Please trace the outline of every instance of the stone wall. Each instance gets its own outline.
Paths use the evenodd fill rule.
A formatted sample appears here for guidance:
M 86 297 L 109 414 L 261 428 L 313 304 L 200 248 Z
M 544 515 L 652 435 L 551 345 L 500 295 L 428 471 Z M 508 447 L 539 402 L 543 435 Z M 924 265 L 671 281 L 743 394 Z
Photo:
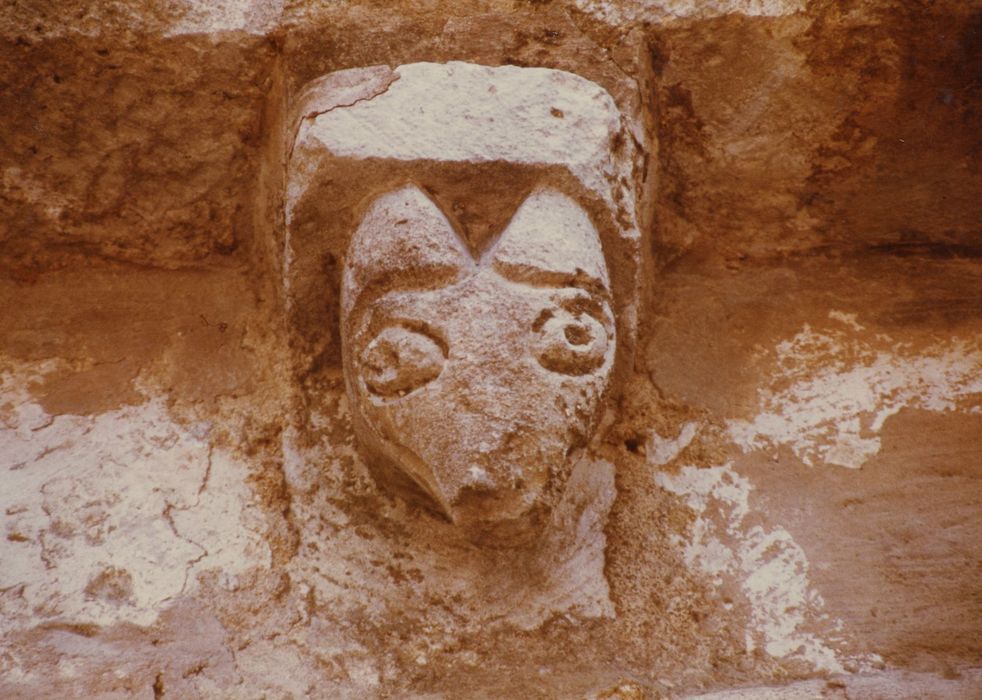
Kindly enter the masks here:
M 376 2 L 13 2 L 0 14 L 0 697 L 596 697 L 977 697 L 982 691 L 982 262 L 982 3 L 951 0 L 740 0 L 694 3 L 665 0 L 523 0 Z M 557 467 L 517 540 L 468 533 L 374 468 L 348 365 L 341 295 L 351 236 L 372 199 L 401 178 L 416 181 L 479 258 L 529 194 L 545 183 L 580 202 L 596 227 L 611 286 L 619 355 L 565 467 Z M 577 144 L 561 160 L 524 163 L 494 150 L 453 163 L 318 162 L 316 193 L 293 214 L 291 192 L 296 141 L 312 84 L 341 70 L 451 62 L 570 72 L 608 96 L 620 119 L 606 136 L 625 189 L 608 203 L 573 176 L 591 143 L 586 122 L 565 121 Z M 635 248 L 610 243 L 636 225 Z M 521 342 L 491 336 L 487 342 L 518 353 Z M 633 222 L 610 213 L 631 202 Z

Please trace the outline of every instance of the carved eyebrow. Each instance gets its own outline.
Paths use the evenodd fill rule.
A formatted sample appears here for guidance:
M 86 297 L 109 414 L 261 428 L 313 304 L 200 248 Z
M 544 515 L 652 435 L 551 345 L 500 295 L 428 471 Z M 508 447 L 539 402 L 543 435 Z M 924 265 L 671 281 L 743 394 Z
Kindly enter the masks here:
M 344 276 L 342 282 L 342 306 L 344 314 L 349 314 L 355 306 L 393 290 L 433 289 L 453 283 L 473 268 L 474 262 L 459 235 L 440 208 L 417 186 L 410 184 L 380 196 L 372 202 L 352 237 L 344 264 Z
M 583 207 L 566 194 L 554 189 L 541 189 L 531 193 L 519 207 L 493 247 L 482 257 L 481 265 L 490 264 L 497 273 L 509 280 L 540 287 L 578 287 L 603 296 L 608 296 L 610 287 L 604 253 L 598 230 Z
M 377 294 L 385 294 L 393 291 L 437 289 L 454 284 L 462 279 L 465 273 L 470 273 L 470 269 L 463 269 L 459 266 L 448 264 L 435 264 L 397 269 L 378 269 L 359 283 L 359 296 Z
M 504 261 L 496 258 L 492 262 L 493 269 L 501 276 L 510 281 L 524 284 L 532 287 L 551 288 L 578 288 L 605 299 L 611 297 L 605 281 L 589 274 L 578 266 L 573 272 L 551 270 L 531 264 Z
M 347 308 L 347 315 L 351 320 L 360 317 L 368 306 L 380 298 L 394 292 L 411 291 L 423 291 L 439 289 L 455 284 L 472 271 L 450 264 L 439 264 L 397 269 L 379 269 L 358 284 L 355 298 L 351 299 Z

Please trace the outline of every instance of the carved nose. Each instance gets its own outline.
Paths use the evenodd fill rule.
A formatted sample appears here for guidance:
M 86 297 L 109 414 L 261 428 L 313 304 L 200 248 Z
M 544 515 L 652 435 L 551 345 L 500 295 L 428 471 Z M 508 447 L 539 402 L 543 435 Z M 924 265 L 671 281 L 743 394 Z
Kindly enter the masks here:
M 536 499 L 548 468 L 535 448 L 528 443 L 533 433 L 530 427 L 517 423 L 508 423 L 504 427 L 486 430 L 469 445 L 462 445 L 458 466 L 459 474 L 451 507 L 451 516 L 454 521 L 497 521 L 513 519 L 523 515 Z
M 531 502 L 524 490 L 497 483 L 474 480 L 462 486 L 451 508 L 450 518 L 455 522 L 461 524 L 487 522 L 501 522 L 519 518 L 527 511 Z
M 501 486 L 500 480 L 491 475 L 485 468 L 474 463 L 469 469 L 466 475 L 463 483 L 464 487 L 476 490 L 498 490 Z

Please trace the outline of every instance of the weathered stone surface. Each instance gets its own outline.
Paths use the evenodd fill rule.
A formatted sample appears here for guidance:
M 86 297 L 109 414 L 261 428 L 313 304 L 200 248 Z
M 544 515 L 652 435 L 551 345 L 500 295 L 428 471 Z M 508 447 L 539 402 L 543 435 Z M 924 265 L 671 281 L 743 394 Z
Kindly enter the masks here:
M 5 461 L 0 509 L 5 513 L 5 538 L 0 544 L 0 559 L 5 563 L 0 579 L 5 600 L 4 611 L 7 629 L 66 619 L 80 625 L 153 624 L 165 604 L 193 591 L 200 571 L 220 570 L 228 587 L 235 588 L 238 574 L 251 568 L 269 568 L 268 546 L 254 529 L 262 520 L 254 515 L 253 530 L 247 524 L 254 500 L 243 482 L 247 468 L 212 450 L 206 438 L 210 425 L 200 424 L 185 428 L 171 422 L 159 400 L 90 417 L 50 415 L 31 399 L 24 383 L 32 378 L 23 366 L 4 375 L 5 399 L 17 405 L 0 433 Z
M 976 697 L 980 654 L 979 541 L 980 211 L 978 2 L 632 2 L 473 0 L 391 3 L 65 2 L 8 3 L 0 11 L 0 533 L 0 697 L 812 697 Z M 580 205 L 599 234 L 613 299 L 615 362 L 592 441 L 528 542 L 482 540 L 379 486 L 356 446 L 355 413 L 343 380 L 341 288 L 350 241 L 371 203 L 413 181 L 446 219 L 475 266 L 531 193 L 552 188 Z M 574 76 L 540 84 L 542 100 L 510 101 L 515 137 L 563 162 L 475 160 L 461 145 L 457 161 L 421 164 L 427 121 L 403 140 L 378 105 L 441 101 L 400 66 L 441 73 L 448 62 Z M 382 395 L 445 376 L 444 351 L 393 330 L 373 346 L 369 381 Z M 610 179 L 584 180 L 604 151 L 576 134 L 610 132 L 574 123 L 573 114 L 611 114 Z M 301 124 L 308 133 L 296 162 L 309 158 L 314 197 L 287 199 L 290 151 Z M 466 80 L 455 113 L 481 123 L 480 143 L 505 146 Z M 622 175 L 637 206 L 631 226 L 609 218 Z M 611 99 L 545 105 L 585 82 L 600 87 Z M 406 348 L 418 365 L 405 375 L 380 361 L 391 347 Z M 323 156 L 349 135 L 368 158 Z M 386 139 L 356 138 L 355 113 Z M 547 336 L 535 336 L 555 367 L 563 366 Z M 298 242 L 319 251 L 311 257 L 285 255 Z M 569 271 L 543 247 L 537 263 Z M 641 236 L 635 250 L 620 233 L 633 225 Z M 341 164 L 345 176 L 330 184 L 321 177 Z M 637 332 L 619 325 L 636 309 Z M 295 284 L 279 299 L 285 269 Z
M 674 20 L 693 18 L 712 18 L 724 15 L 736 14 L 752 17 L 784 16 L 794 14 L 805 9 L 804 0 L 708 0 L 701 2 L 690 2 L 675 0 L 575 0 L 575 5 L 583 11 L 607 23 L 617 26 L 639 21 L 654 22 L 670 22 Z
M 977 696 L 982 689 L 982 675 L 978 671 L 967 673 L 964 678 L 955 679 L 927 673 L 914 673 L 893 671 L 876 674 L 839 677 L 827 681 L 821 680 L 805 681 L 778 686 L 766 686 L 746 687 L 688 696 L 693 700 L 804 700 L 818 697 L 855 696 L 877 700 L 910 700 L 916 699 L 937 700 L 969 700 Z
M 32 271 L 77 265 L 94 259 L 167 267 L 219 262 L 239 246 L 251 246 L 253 213 L 249 203 L 254 195 L 261 108 L 269 56 L 269 45 L 261 38 L 215 45 L 205 38 L 110 40 L 101 36 L 45 41 L 7 42 L 0 51 L 0 129 L 4 143 L 0 153 L 0 246 L 3 269 Z

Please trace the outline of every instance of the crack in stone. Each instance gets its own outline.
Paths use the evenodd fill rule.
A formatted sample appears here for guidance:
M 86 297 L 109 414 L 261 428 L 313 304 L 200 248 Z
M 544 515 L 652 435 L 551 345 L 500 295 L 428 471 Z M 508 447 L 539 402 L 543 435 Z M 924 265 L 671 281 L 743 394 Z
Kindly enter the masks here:
M 367 96 L 357 98 L 351 101 L 334 105 L 326 109 L 313 111 L 306 114 L 301 118 L 305 120 L 312 119 L 323 114 L 329 113 L 338 109 L 347 108 L 363 102 L 371 101 L 387 93 L 392 85 L 401 78 L 395 70 L 390 70 L 391 74 L 387 83 L 379 90 Z
M 290 149 L 288 159 L 292 159 L 299 134 L 305 122 L 314 120 L 319 116 L 326 114 L 338 109 L 349 108 L 360 103 L 371 101 L 387 93 L 393 84 L 400 79 L 399 73 L 389 67 L 389 73 L 388 80 L 382 88 L 368 95 L 360 97 L 348 102 L 333 105 L 329 108 L 310 111 L 304 114 L 297 120 L 297 124 L 290 145 Z
M 187 561 L 185 567 L 184 578 L 181 589 L 178 595 L 183 595 L 186 593 L 191 572 L 195 565 L 209 555 L 209 551 L 201 544 L 185 536 L 179 531 L 171 513 L 174 510 L 187 512 L 196 506 L 182 507 L 178 507 L 168 501 L 165 501 L 166 505 L 162 513 L 171 530 L 176 537 L 201 550 L 201 554 L 194 558 Z M 160 601 L 161 606 L 178 596 L 169 596 Z
M 201 554 L 187 561 L 185 569 L 184 579 L 179 595 L 185 595 L 188 591 L 189 580 L 196 565 L 212 554 L 210 550 L 200 543 L 182 533 L 173 518 L 172 511 L 187 513 L 193 511 L 201 505 L 202 496 L 210 481 L 213 466 L 214 446 L 210 441 L 208 445 L 207 461 L 204 472 L 193 503 L 186 506 L 180 506 L 167 502 L 163 515 L 175 536 L 201 550 Z M 162 605 L 178 596 L 169 596 L 161 601 Z

